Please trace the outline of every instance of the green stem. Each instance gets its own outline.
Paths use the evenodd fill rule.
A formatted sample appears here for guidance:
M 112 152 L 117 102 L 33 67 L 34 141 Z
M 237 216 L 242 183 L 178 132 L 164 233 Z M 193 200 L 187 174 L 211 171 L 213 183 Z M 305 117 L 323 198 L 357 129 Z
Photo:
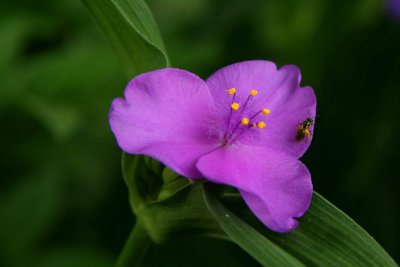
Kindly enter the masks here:
M 152 243 L 152 241 L 148 234 L 146 230 L 140 221 L 137 221 L 129 236 L 129 237 L 125 244 L 123 249 L 118 258 L 116 263 L 116 267 L 137 267 L 141 266 L 142 262 L 144 259 L 146 254 Z

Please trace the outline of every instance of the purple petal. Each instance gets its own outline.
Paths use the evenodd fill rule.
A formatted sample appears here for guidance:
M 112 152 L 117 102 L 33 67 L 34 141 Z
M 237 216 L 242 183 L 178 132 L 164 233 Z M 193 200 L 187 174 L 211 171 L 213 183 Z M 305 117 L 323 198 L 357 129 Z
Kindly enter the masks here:
M 309 140 L 298 141 L 296 138 L 297 129 L 300 123 L 309 117 L 315 118 L 316 108 L 316 100 L 315 95 L 311 87 L 307 86 L 303 88 L 300 85 L 301 75 L 299 69 L 293 65 L 285 65 L 278 70 L 273 62 L 257 60 L 259 61 L 249 61 L 233 64 L 223 68 L 218 71 L 211 76 L 206 81 L 216 102 L 222 103 L 217 106 L 219 114 L 225 114 L 226 118 L 230 112 L 229 105 L 233 98 L 224 91 L 233 87 L 238 91 L 234 102 L 245 103 L 251 89 L 259 90 L 259 94 L 253 97 L 242 112 L 237 112 L 237 117 L 232 119 L 238 121 L 244 116 L 248 117 L 264 108 L 270 109 L 271 113 L 267 116 L 259 114 L 255 119 L 262 120 L 267 123 L 267 127 L 256 136 L 247 134 L 240 135 L 239 142 L 255 146 L 260 146 L 279 151 L 298 157 L 304 154 L 310 144 Z M 313 127 L 309 128 L 312 132 Z
M 155 158 L 182 175 L 191 178 L 201 177 L 195 166 L 199 157 L 213 150 L 219 145 L 218 140 L 208 134 L 211 125 L 217 121 L 214 101 L 205 82 L 191 72 L 170 68 L 158 70 L 143 74 L 133 79 L 125 89 L 125 99 L 118 98 L 113 101 L 109 115 L 110 125 L 119 145 L 125 152 L 132 154 L 144 154 Z
M 230 185 L 236 187 L 241 193 L 246 203 L 256 216 L 267 226 L 272 230 L 278 232 L 286 232 L 291 230 L 297 226 L 298 222 L 294 219 L 303 215 L 310 205 L 313 189 L 310 174 L 307 168 L 298 160 L 281 152 L 271 151 L 265 155 L 264 149 L 240 145 L 235 146 L 220 148 L 201 158 L 197 165 L 198 170 L 209 180 L 218 183 Z

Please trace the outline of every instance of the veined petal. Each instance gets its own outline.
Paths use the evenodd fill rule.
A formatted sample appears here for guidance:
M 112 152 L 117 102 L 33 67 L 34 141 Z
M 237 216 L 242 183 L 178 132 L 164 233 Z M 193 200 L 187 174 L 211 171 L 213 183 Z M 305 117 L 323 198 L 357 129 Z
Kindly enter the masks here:
M 213 150 L 219 145 L 217 139 L 207 132 L 217 120 L 214 101 L 205 82 L 192 73 L 180 69 L 167 68 L 146 73 L 134 78 L 128 85 L 124 93 L 126 99 L 118 98 L 113 101 L 109 115 L 110 125 L 120 147 L 126 152 L 132 154 L 144 154 L 155 158 L 182 175 L 191 178 L 201 177 L 195 166 L 199 157 Z
M 207 83 L 216 102 L 223 102 L 217 106 L 221 114 L 225 112 L 227 118 L 230 110 L 226 108 L 232 100 L 230 95 L 226 94 L 225 88 L 235 88 L 237 93 L 235 102 L 244 103 L 248 97 L 249 93 L 253 88 L 259 92 L 256 96 L 252 96 L 247 105 L 245 112 L 247 117 L 265 108 L 271 111 L 268 116 L 258 115 L 254 121 L 261 120 L 266 122 L 267 126 L 255 136 L 252 134 L 241 134 L 237 141 L 254 146 L 261 146 L 271 149 L 278 150 L 297 157 L 302 156 L 309 146 L 311 140 L 296 141 L 297 129 L 300 123 L 309 117 L 315 119 L 316 109 L 316 100 L 315 95 L 311 87 L 300 87 L 301 75 L 300 71 L 295 65 L 286 65 L 278 69 L 274 63 L 269 61 L 256 60 L 254 61 L 247 61 L 230 65 L 219 70 L 207 79 Z M 242 113 L 236 113 L 237 116 L 242 116 Z M 313 125 L 309 130 L 313 131 Z M 241 118 L 234 118 L 237 120 Z
M 271 151 L 266 155 L 263 149 L 241 145 L 237 146 L 225 147 L 216 150 L 202 157 L 197 164 L 198 170 L 209 180 L 218 183 L 230 185 L 236 187 L 241 193 L 246 203 L 256 216 L 267 226 L 272 230 L 278 232 L 287 232 L 296 227 L 298 223 L 295 219 L 303 215 L 308 208 L 310 204 L 313 189 L 310 174 L 307 168 L 298 160 L 281 152 Z

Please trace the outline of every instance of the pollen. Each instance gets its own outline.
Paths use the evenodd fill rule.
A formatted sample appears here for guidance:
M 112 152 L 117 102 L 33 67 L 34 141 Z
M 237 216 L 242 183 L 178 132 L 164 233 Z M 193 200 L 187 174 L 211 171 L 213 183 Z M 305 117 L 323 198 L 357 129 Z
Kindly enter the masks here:
M 266 109 L 262 109 L 262 114 L 266 115 L 270 114 L 271 111 L 270 110 L 265 108 Z
M 237 103 L 232 103 L 231 105 L 231 109 L 235 111 L 239 109 L 240 105 Z
M 232 89 L 226 90 L 227 91 L 229 95 L 234 95 L 236 93 L 236 89 L 234 88 L 230 88 Z
M 260 121 L 259 123 L 258 121 L 257 127 L 260 129 L 262 129 L 266 127 L 266 123 L 262 121 Z
M 244 118 L 241 120 L 241 124 L 244 125 L 248 125 L 249 123 L 249 118 Z
M 250 96 L 256 96 L 258 93 L 258 91 L 254 89 L 253 88 L 250 92 Z

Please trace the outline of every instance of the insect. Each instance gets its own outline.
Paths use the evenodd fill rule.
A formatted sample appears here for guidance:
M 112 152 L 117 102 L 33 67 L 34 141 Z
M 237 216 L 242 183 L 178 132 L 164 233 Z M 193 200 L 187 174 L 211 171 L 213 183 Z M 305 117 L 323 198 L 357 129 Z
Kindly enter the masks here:
M 312 132 L 310 131 L 310 127 L 314 124 L 314 120 L 311 118 L 306 118 L 305 120 L 300 122 L 299 126 L 297 127 L 296 138 L 297 141 L 302 141 L 306 136 L 308 141 L 310 140 Z

